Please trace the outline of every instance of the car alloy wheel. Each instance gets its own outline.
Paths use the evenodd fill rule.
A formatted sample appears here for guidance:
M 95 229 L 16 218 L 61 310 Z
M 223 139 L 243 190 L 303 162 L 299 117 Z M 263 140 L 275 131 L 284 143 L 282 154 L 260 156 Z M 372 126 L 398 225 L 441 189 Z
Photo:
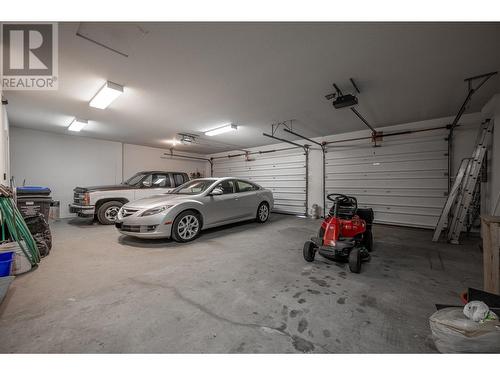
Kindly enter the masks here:
M 107 208 L 104 214 L 105 218 L 108 220 L 113 222 L 116 221 L 116 220 L 120 207 L 114 206 L 110 206 L 112 207 Z
M 199 230 L 199 221 L 197 217 L 193 215 L 185 215 L 180 221 L 178 225 L 177 230 L 179 237 L 184 240 L 189 240 L 195 237 Z
M 269 209 L 267 205 L 262 203 L 259 209 L 259 218 L 261 222 L 265 222 L 267 220 L 269 213 Z

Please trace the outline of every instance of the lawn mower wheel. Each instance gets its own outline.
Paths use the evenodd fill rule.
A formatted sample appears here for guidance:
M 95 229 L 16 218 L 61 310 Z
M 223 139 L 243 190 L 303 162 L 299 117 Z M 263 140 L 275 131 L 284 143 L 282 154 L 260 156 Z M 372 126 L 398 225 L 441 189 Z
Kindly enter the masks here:
M 303 250 L 303 254 L 304 258 L 307 262 L 311 262 L 314 261 L 316 250 L 316 244 L 315 244 L 311 241 L 306 241 L 304 244 Z
M 356 247 L 350 251 L 348 259 L 349 261 L 349 268 L 352 273 L 360 273 L 361 269 L 361 256 L 360 249 Z

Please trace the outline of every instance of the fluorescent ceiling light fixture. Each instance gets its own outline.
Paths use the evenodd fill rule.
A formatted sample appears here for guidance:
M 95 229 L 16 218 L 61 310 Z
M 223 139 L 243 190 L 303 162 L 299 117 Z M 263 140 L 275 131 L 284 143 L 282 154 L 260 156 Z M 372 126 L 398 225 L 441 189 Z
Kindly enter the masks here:
M 123 93 L 123 86 L 117 84 L 109 81 L 108 80 L 105 84 L 89 102 L 89 106 L 100 109 L 104 109 L 108 107 L 115 99 Z
M 228 132 L 237 130 L 237 125 L 232 124 L 228 124 L 218 128 L 207 131 L 204 134 L 207 136 L 213 136 L 221 134 Z
M 69 131 L 79 132 L 80 131 L 88 124 L 88 121 L 86 120 L 77 119 L 75 118 L 71 123 L 68 128 Z

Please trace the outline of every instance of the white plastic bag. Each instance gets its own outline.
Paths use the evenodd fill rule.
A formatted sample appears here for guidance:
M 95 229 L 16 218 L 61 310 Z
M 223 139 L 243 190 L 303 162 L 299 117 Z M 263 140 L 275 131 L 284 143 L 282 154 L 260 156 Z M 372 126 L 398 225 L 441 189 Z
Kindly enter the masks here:
M 500 353 L 500 324 L 499 320 L 487 321 L 483 323 L 479 323 L 469 319 L 463 314 L 463 308 L 451 307 L 436 311 L 429 319 L 433 339 L 437 349 L 442 353 Z
M 491 320 L 497 319 L 496 315 L 490 311 L 488 306 L 484 302 L 480 301 L 471 301 L 464 306 L 463 312 L 466 317 L 476 322 L 480 322 L 486 319 L 487 321 L 491 316 Z

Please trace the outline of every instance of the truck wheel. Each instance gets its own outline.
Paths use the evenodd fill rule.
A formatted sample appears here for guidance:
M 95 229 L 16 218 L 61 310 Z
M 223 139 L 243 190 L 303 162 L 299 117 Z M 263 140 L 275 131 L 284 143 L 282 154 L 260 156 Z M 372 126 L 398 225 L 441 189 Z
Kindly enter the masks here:
M 350 252 L 348 257 L 349 263 L 349 268 L 351 272 L 356 273 L 360 273 L 361 267 L 361 256 L 359 248 L 354 247 Z
M 118 201 L 110 201 L 102 204 L 99 208 L 97 213 L 97 217 L 99 222 L 104 225 L 110 225 L 115 223 L 118 213 L 118 212 L 123 205 L 123 203 Z

